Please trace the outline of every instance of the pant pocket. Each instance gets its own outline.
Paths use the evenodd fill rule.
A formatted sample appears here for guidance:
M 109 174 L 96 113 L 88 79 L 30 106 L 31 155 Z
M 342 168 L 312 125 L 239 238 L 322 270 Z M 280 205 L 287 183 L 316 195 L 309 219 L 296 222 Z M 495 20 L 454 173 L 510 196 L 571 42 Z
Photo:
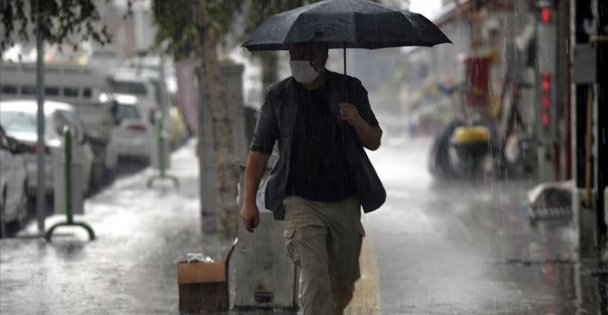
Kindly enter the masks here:
M 296 252 L 295 239 L 296 229 L 290 228 L 289 228 L 284 231 L 284 235 L 286 247 L 287 254 L 294 264 L 298 265 L 298 262 Z

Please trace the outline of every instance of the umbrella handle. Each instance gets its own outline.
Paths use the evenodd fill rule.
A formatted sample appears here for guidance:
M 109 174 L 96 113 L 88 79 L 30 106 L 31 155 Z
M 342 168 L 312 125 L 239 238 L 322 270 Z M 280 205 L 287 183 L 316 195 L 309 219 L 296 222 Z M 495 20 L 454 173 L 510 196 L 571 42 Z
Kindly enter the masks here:
M 346 42 L 343 42 L 343 69 L 344 73 L 343 86 L 343 98 L 342 96 L 343 101 L 349 102 L 348 101 L 348 94 L 347 79 L 347 75 L 346 56 Z
M 343 59 L 344 73 L 345 77 L 347 75 L 346 58 L 346 44 L 344 41 L 343 52 Z

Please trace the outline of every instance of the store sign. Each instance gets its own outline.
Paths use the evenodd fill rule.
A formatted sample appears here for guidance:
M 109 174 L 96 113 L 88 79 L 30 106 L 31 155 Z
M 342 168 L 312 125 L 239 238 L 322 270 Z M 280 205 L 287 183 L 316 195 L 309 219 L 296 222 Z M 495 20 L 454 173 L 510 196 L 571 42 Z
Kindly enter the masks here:
M 598 26 L 598 20 L 596 14 L 599 0 L 577 0 L 575 8 L 575 39 L 576 43 L 589 43 L 590 37 L 597 34 Z M 604 30 L 604 32 L 608 33 L 608 22 L 604 25 L 600 27 Z
M 557 70 L 557 65 L 558 61 L 557 56 L 557 17 L 552 6 L 548 5 L 541 8 L 538 14 L 537 21 L 537 39 L 536 43 L 537 59 L 537 85 L 536 89 L 537 99 L 537 133 L 540 141 L 545 144 L 553 143 L 556 137 L 556 133 L 557 123 L 554 118 L 556 114 L 555 101 L 557 93 L 554 87 L 557 85 L 555 74 Z

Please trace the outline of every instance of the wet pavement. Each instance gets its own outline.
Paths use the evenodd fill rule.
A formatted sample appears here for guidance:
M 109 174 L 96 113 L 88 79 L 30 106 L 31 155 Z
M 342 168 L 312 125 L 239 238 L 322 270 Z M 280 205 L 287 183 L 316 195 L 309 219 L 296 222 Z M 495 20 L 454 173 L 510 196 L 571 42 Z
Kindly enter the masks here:
M 498 181 L 488 178 L 472 182 L 442 182 L 431 178 L 426 169 L 426 153 L 430 144 L 428 139 L 389 142 L 371 156 L 386 186 L 388 194 L 387 205 L 380 211 L 366 215 L 366 224 L 373 234 L 380 280 L 381 314 L 603 314 L 608 310 L 598 302 L 599 278 L 580 277 L 581 270 L 586 268 L 576 257 L 577 232 L 571 219 L 531 225 L 524 207 L 527 190 L 534 186 L 533 182 L 523 180 L 513 181 Z M 591 304 L 584 300 L 595 300 Z
M 439 183 L 432 180 L 425 167 L 429 140 L 403 140 L 386 141 L 382 148 L 370 155 L 387 188 L 388 200 L 381 210 L 364 216 L 364 222 L 369 236 L 362 256 L 364 278 L 350 314 L 601 314 L 602 302 L 597 293 L 605 290 L 588 269 L 594 262 L 580 263 L 575 254 L 576 233 L 572 223 L 567 221 L 531 226 L 522 207 L 525 193 L 534 183 L 525 181 L 498 182 L 490 180 L 471 183 Z M 191 252 L 200 252 L 215 258 L 223 256 L 230 246 L 230 240 L 221 240 L 216 236 L 205 236 L 200 231 L 197 167 L 193 141 L 173 154 L 170 173 L 180 178 L 180 187 L 175 189 L 169 181 L 149 190 L 145 184 L 154 171 L 147 169 L 121 176 L 108 188 L 86 201 L 86 215 L 77 218 L 91 224 L 97 235 L 97 240 L 88 243 L 86 233 L 76 228 L 62 228 L 49 244 L 38 238 L 20 237 L 0 240 L 0 314 L 178 314 L 178 289 L 176 281 L 176 263 Z M 46 227 L 64 219 L 60 214 L 47 218 Z M 33 222 L 20 235 L 35 234 L 36 226 Z M 281 314 L 277 312 L 258 312 L 257 314 Z
M 173 167 L 169 173 L 179 177 L 181 186 L 177 189 L 169 182 L 161 182 L 151 189 L 146 188 L 146 181 L 155 172 L 148 168 L 140 172 L 119 178 L 109 187 L 85 202 L 85 216 L 74 218 L 88 223 L 95 231 L 97 239 L 89 243 L 84 230 L 70 227 L 60 228 L 50 244 L 38 238 L 14 238 L 1 240 L 0 269 L 0 309 L 3 314 L 170 314 L 178 313 L 178 294 L 176 278 L 176 262 L 185 259 L 186 253 L 199 252 L 212 257 L 221 257 L 230 245 L 228 241 L 221 241 L 216 237 L 202 235 L 200 231 L 200 221 L 196 159 L 193 155 L 193 142 L 173 154 Z M 56 222 L 66 220 L 60 215 L 53 215 L 46 220 L 47 228 Z M 20 235 L 35 234 L 37 226 L 33 222 Z

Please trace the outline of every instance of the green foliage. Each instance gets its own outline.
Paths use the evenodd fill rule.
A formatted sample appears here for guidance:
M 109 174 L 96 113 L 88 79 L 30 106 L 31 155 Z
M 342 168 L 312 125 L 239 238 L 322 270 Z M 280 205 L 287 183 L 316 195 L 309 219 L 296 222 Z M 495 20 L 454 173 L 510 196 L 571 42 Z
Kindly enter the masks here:
M 296 0 L 244 0 L 240 1 L 230 0 L 208 0 L 209 11 L 212 21 L 212 25 L 221 37 L 231 33 L 235 40 L 240 41 L 256 27 L 271 15 L 316 1 Z M 189 0 L 152 0 L 155 22 L 159 29 L 156 40 L 156 47 L 160 47 L 163 42 L 167 41 L 166 53 L 170 54 L 177 60 L 188 57 L 195 52 L 197 35 L 196 16 L 196 7 L 197 1 Z M 240 32 L 234 30 L 239 28 Z
M 73 44 L 76 48 L 81 41 L 93 40 L 103 45 L 111 42 L 111 36 L 101 21 L 100 15 L 95 4 L 95 0 L 0 0 L 0 17 L 2 28 L 0 48 L 3 51 L 18 42 L 29 42 L 36 33 L 36 16 L 40 18 L 40 30 L 43 40 L 51 44 Z M 127 3 L 131 4 L 131 0 Z
M 212 21 L 213 25 L 216 29 L 219 35 L 224 35 L 232 31 L 233 23 L 236 17 L 243 9 L 243 1 L 227 0 L 208 0 L 209 6 L 209 11 Z
M 174 0 L 170 1 L 160 0 L 153 0 L 152 6 L 154 21 L 158 28 L 155 41 L 157 48 L 167 40 L 168 45 L 165 51 L 172 56 L 176 60 L 187 58 L 195 51 L 197 38 L 197 31 L 194 22 L 196 12 L 193 8 L 191 0 Z
M 198 39 L 198 31 L 196 23 L 197 17 L 196 18 L 198 1 L 188 0 L 174 0 L 170 1 L 162 0 L 153 0 L 152 5 L 154 16 L 154 20 L 159 30 L 155 42 L 157 43 L 153 49 L 160 48 L 162 43 L 167 42 L 168 44 L 164 49 L 166 53 L 170 54 L 176 61 L 191 56 L 195 51 Z M 211 27 L 215 28 L 218 34 L 222 35 L 230 32 L 232 24 L 236 14 L 241 11 L 242 4 L 241 1 L 229 0 L 207 0 L 208 8 L 212 21 Z
M 266 19 L 272 15 L 318 1 L 319 0 L 207 0 L 213 27 L 221 38 L 229 34 L 237 41 L 241 41 Z M 196 19 L 198 0 L 152 0 L 152 6 L 154 14 L 154 20 L 159 29 L 155 42 L 155 46 L 150 50 L 156 50 L 160 48 L 162 43 L 168 43 L 164 50 L 176 60 L 178 60 L 192 56 L 195 52 L 198 38 Z

